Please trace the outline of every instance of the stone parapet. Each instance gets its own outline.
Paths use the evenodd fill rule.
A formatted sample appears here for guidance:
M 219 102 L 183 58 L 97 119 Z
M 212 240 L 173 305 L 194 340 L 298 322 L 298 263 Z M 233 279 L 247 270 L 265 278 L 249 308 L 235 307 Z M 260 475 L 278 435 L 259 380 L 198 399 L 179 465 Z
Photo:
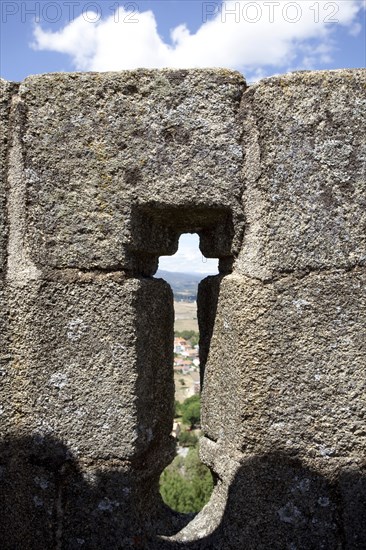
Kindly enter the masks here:
M 248 89 L 243 95 L 240 111 L 243 124 L 243 149 L 244 153 L 243 174 L 245 189 L 243 197 L 246 220 L 245 234 L 237 265 L 238 272 L 267 281 L 278 274 L 335 268 L 349 268 L 366 265 L 365 244 L 366 211 L 365 204 L 366 182 L 365 172 L 366 146 L 364 134 L 366 74 L 364 70 L 340 70 L 336 71 L 299 72 L 263 80 Z
M 366 548 L 366 434 L 365 429 L 366 285 L 365 70 L 300 72 L 263 80 L 248 88 L 238 72 L 215 70 L 142 70 L 113 73 L 54 74 L 30 77 L 18 85 L 0 81 L 1 167 L 0 178 L 0 478 L 1 482 L 0 547 L 5 550 L 148 549 L 310 550 L 314 548 L 360 550 Z M 198 233 L 202 254 L 219 259 L 219 275 L 202 280 L 198 293 L 202 395 L 202 459 L 212 470 L 216 484 L 210 502 L 192 521 L 166 508 L 159 495 L 159 476 L 176 452 L 171 433 L 174 405 L 173 360 L 173 295 L 167 283 L 154 277 L 160 256 L 176 252 L 179 235 L 185 232 Z

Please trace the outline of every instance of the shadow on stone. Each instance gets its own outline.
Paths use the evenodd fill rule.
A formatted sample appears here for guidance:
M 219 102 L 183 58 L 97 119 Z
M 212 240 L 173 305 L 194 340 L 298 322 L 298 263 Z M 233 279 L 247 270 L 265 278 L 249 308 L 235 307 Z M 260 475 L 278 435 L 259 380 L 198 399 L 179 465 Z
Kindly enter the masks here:
M 216 529 L 202 538 L 204 526 L 209 526 L 214 516 L 219 517 L 221 512 L 218 498 L 214 493 L 209 505 L 172 541 L 167 541 L 156 548 L 164 549 L 179 548 L 186 550 L 224 549 L 247 550 L 313 550 L 320 549 L 331 550 L 335 549 L 360 550 L 366 548 L 366 470 L 342 472 L 337 476 L 331 473 L 322 475 L 307 467 L 299 460 L 280 452 L 276 452 L 259 457 L 253 457 L 241 465 L 229 486 L 227 494 L 226 505 Z
M 203 387 L 205 368 L 207 360 L 216 317 L 220 286 L 225 274 L 221 274 L 204 278 L 198 285 L 197 304 L 197 312 L 200 336 L 199 347 L 200 371 L 200 379 L 201 391 Z
M 190 518 L 174 513 L 163 504 L 157 491 L 158 478 L 132 483 L 127 468 L 119 462 L 78 463 L 64 444 L 50 437 L 36 436 L 6 440 L 0 448 L 1 495 L 0 540 L 2 550 L 80 549 L 121 550 L 132 548 L 159 549 L 263 549 L 335 549 L 362 550 L 366 545 L 366 476 L 364 471 L 343 471 L 337 478 L 317 473 L 297 460 L 279 452 L 249 459 L 239 468 L 228 488 L 225 508 L 222 514 L 215 492 L 210 502 L 188 526 L 184 527 Z M 209 534 L 204 535 L 205 527 L 207 532 L 215 515 L 217 527 Z M 183 528 L 176 537 L 166 538 Z M 220 480 L 221 490 L 225 491 L 224 482 Z
M 174 512 L 167 508 L 162 501 L 158 490 L 158 477 L 144 479 L 144 471 L 138 472 L 139 465 L 129 464 L 122 460 L 96 461 L 76 460 L 63 443 L 50 436 L 38 436 L 8 439 L 0 445 L 0 546 L 2 550 L 97 549 L 119 549 L 144 547 L 154 539 L 156 533 L 171 535 L 183 528 L 191 518 Z

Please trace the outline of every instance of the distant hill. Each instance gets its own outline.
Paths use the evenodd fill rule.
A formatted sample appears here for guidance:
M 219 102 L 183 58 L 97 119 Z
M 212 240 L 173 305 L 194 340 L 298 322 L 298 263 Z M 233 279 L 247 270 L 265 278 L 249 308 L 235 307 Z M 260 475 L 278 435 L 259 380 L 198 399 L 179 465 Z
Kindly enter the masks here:
M 180 301 L 196 301 L 197 297 L 197 288 L 200 281 L 208 275 L 203 274 L 191 273 L 171 272 L 163 270 L 158 270 L 155 277 L 163 279 L 168 282 L 171 287 L 172 288 L 175 300 Z

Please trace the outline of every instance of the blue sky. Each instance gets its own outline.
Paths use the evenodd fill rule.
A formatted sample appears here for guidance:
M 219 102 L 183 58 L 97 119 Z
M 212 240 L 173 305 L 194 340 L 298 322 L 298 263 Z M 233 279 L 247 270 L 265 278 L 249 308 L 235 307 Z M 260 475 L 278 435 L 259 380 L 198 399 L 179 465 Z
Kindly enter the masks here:
M 226 1 L 181 0 L 131 1 L 101 0 L 97 1 L 71 0 L 35 1 L 1 0 L 1 44 L 0 73 L 3 78 L 18 81 L 31 74 L 60 71 L 91 70 L 101 71 L 127 69 L 139 67 L 196 67 L 221 66 L 242 71 L 250 83 L 263 77 L 300 69 L 327 69 L 364 67 L 366 59 L 365 30 L 365 0 L 282 0 Z M 162 260 L 162 268 L 186 270 L 186 266 L 201 273 L 216 271 L 217 261 L 204 263 L 192 236 L 182 236 L 181 258 Z

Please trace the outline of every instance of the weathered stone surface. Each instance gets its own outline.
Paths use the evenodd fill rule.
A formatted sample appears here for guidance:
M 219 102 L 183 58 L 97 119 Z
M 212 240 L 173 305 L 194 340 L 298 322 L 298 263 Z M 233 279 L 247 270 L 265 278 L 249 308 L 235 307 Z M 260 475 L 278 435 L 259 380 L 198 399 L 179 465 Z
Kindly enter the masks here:
M 365 129 L 366 107 L 365 98 L 366 70 L 342 70 L 337 71 L 302 72 L 266 79 L 251 87 L 244 93 L 241 105 L 243 124 L 243 147 L 245 158 L 243 169 L 245 184 L 244 202 L 247 225 L 245 236 L 237 267 L 241 273 L 267 280 L 277 273 L 366 264 L 366 182 L 365 173 L 366 151 Z
M 47 75 L 27 78 L 12 101 L 11 136 L 6 135 L 6 201 L 7 227 L 7 254 L 0 284 L 1 482 L 0 547 L 34 549 L 178 549 L 330 549 L 365 550 L 366 383 L 365 150 L 363 126 L 366 71 L 305 72 L 264 80 L 247 90 L 240 75 L 227 71 L 138 71 L 117 73 Z M 202 458 L 212 469 L 217 484 L 208 506 L 176 536 L 185 520 L 163 507 L 158 491 L 159 474 L 175 452 L 171 431 L 173 411 L 173 322 L 172 293 L 164 282 L 152 278 L 160 254 L 174 253 L 181 232 L 198 232 L 203 254 L 220 258 L 220 275 L 201 282 L 198 298 L 202 364 L 204 368 Z
M 285 453 L 274 451 L 261 455 L 246 456 L 203 438 L 201 449 L 202 458 L 219 474 L 218 483 L 209 503 L 195 519 L 180 533 L 175 537 L 181 543 L 181 547 L 204 550 L 208 548 L 223 548 L 238 549 L 245 548 L 264 550 L 268 548 L 279 550 L 286 548 L 337 548 L 342 543 L 346 549 L 363 549 L 366 540 L 364 527 L 365 517 L 364 501 L 365 469 L 361 459 L 350 468 L 348 460 L 330 459 L 329 464 L 324 459 L 312 461 L 311 465 Z M 346 485 L 348 490 L 347 499 L 341 496 Z
M 44 451 L 44 446 L 39 440 L 35 441 L 30 438 L 22 439 L 9 439 L 0 441 L 0 472 L 1 494 L 0 535 L 1 546 L 6 549 L 17 548 L 24 548 L 45 550 L 56 547 L 56 534 L 61 518 L 57 517 L 57 502 L 59 498 L 59 483 L 58 470 L 60 466 L 56 457 L 62 462 L 66 460 L 66 449 L 54 441 L 49 441 L 46 455 Z M 23 457 L 26 449 L 27 458 Z
M 26 436 L 31 433 L 57 438 L 66 444 L 75 457 L 102 459 L 112 458 L 132 460 L 158 443 L 163 446 L 171 432 L 173 399 L 172 346 L 173 312 L 171 291 L 164 281 L 152 279 L 135 279 L 119 280 L 117 275 L 110 277 L 103 275 L 93 281 L 80 279 L 74 282 L 56 281 L 39 281 L 22 288 L 12 288 L 12 317 L 11 321 L 13 362 L 11 367 L 13 374 L 11 408 L 3 413 L 14 419 L 15 436 Z
M 343 520 L 345 545 L 347 549 L 358 549 L 360 550 L 366 546 L 366 531 L 364 527 L 366 516 L 366 502 L 365 498 L 366 492 L 366 465 L 364 459 L 361 462 L 361 467 L 357 467 L 356 463 L 343 469 L 340 478 L 340 509 L 342 510 Z
M 205 375 L 203 398 L 203 428 L 208 437 L 202 448 L 202 457 L 222 481 L 209 507 L 199 521 L 204 525 L 206 515 L 217 517 L 218 528 L 204 534 L 220 541 L 223 548 L 267 548 L 273 536 L 272 547 L 327 548 L 335 548 L 345 528 L 350 548 L 362 548 L 364 541 L 365 509 L 363 505 L 365 482 L 364 458 L 366 454 L 365 414 L 366 408 L 366 380 L 364 375 L 366 350 L 366 272 L 362 267 L 349 272 L 337 271 L 311 274 L 299 279 L 291 275 L 267 284 L 254 279 L 234 274 L 222 279 L 215 325 Z M 227 494 L 224 510 L 222 506 L 222 493 Z M 340 503 L 339 497 L 341 490 L 345 495 Z M 347 481 L 351 469 L 351 484 Z M 354 502 L 358 502 L 356 515 Z M 262 527 L 258 530 L 259 517 Z
M 365 413 L 366 409 L 366 382 L 364 374 L 366 347 L 366 335 L 364 329 L 366 321 L 366 273 L 362 268 L 351 272 L 313 273 L 301 279 L 290 276 L 271 284 L 233 275 L 224 278 L 221 284 L 217 316 L 205 375 L 204 404 L 204 430 L 212 440 L 223 438 L 246 454 L 271 452 L 274 448 L 292 455 L 318 458 L 362 456 L 366 451 Z
M 0 462 L 3 481 L 0 539 L 7 549 L 24 543 L 30 548 L 47 549 L 51 547 L 77 548 L 77 539 L 84 540 L 88 548 L 134 547 L 132 537 L 145 537 L 159 527 L 164 510 L 158 490 L 159 474 L 174 456 L 174 443 L 171 438 L 174 398 L 173 368 L 173 306 L 171 290 L 164 281 L 156 279 L 125 279 L 123 274 L 84 273 L 69 271 L 55 274 L 48 280 L 33 281 L 24 286 L 10 287 L 12 360 L 7 369 L 2 390 L 2 446 L 0 450 Z M 18 523 L 11 520 L 15 513 Z
M 18 120 L 24 148 L 25 161 L 24 168 L 29 204 L 27 232 L 34 261 L 39 264 L 66 267 L 133 268 L 132 253 L 144 251 L 152 255 L 158 244 L 156 255 L 175 252 L 178 235 L 175 220 L 178 206 L 224 207 L 234 212 L 237 219 L 241 214 L 241 192 L 240 167 L 242 156 L 240 144 L 240 127 L 235 120 L 244 84 L 241 74 L 223 70 L 156 71 L 139 70 L 135 72 L 45 75 L 27 78 L 20 86 L 20 96 L 23 108 Z M 147 205 L 156 209 L 173 207 L 175 215 L 162 212 L 164 230 L 153 231 L 154 223 L 142 208 Z M 186 210 L 187 218 L 182 225 L 190 225 L 190 215 Z M 132 232 L 137 225 L 139 237 Z
M 223 276 L 219 275 L 207 277 L 200 282 L 198 286 L 197 299 L 197 316 L 198 320 L 200 337 L 199 344 L 200 373 L 201 385 L 201 389 L 204 381 L 205 366 L 210 348 L 211 340 L 215 322 L 220 286 Z
M 0 397 L 0 440 L 2 439 L 9 428 L 7 421 L 4 414 L 5 403 L 5 395 L 9 396 L 11 394 L 11 390 L 9 386 L 9 364 L 10 358 L 8 324 L 8 312 L 5 287 L 4 282 L 0 278 Z
M 127 470 L 124 462 L 113 459 L 102 461 L 80 461 L 74 457 L 67 446 L 59 440 L 49 436 L 42 437 L 31 436 L 19 438 L 9 438 L 0 445 L 1 512 L 0 519 L 0 538 L 3 549 L 22 548 L 44 550 L 54 548 L 77 549 L 83 546 L 91 549 L 106 548 L 135 548 L 139 546 L 150 548 L 160 546 L 145 546 L 147 541 L 155 541 L 157 532 L 168 534 L 173 526 L 177 531 L 182 520 L 164 506 L 158 491 L 158 474 L 151 475 L 151 469 L 156 468 L 155 458 L 160 462 L 160 455 L 150 453 L 147 460 L 132 475 Z
M 0 277 L 4 269 L 6 254 L 5 255 L 6 245 L 6 238 L 7 232 L 5 218 L 6 194 L 6 182 L 7 160 L 8 148 L 10 136 L 10 125 L 9 120 L 11 96 L 16 93 L 17 85 L 13 83 L 0 79 Z

